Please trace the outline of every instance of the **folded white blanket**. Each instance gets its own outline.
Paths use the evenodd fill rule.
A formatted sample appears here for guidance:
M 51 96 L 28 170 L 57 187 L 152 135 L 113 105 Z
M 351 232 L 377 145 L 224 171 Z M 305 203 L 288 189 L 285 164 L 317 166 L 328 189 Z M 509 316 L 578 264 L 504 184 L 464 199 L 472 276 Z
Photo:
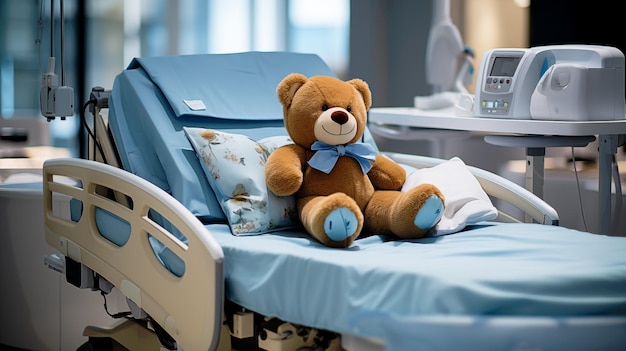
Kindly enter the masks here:
M 449 160 L 430 168 L 418 169 L 408 175 L 402 190 L 405 191 L 419 184 L 428 183 L 437 186 L 445 197 L 445 209 L 441 220 L 429 235 L 435 236 L 454 233 L 462 230 L 465 226 L 483 221 L 496 219 L 497 215 L 497 210 L 474 176 L 467 168 L 464 162 L 459 157 L 454 157 Z

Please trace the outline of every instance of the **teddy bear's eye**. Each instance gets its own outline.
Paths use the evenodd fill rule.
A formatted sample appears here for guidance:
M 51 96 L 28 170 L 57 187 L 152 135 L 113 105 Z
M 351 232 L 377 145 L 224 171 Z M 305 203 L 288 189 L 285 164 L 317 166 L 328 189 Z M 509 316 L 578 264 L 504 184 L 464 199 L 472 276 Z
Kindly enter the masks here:
M 351 112 L 351 106 L 347 106 L 346 110 L 348 111 L 346 112 Z
M 324 104 L 322 107 L 322 111 L 325 111 L 329 109 L 328 105 Z

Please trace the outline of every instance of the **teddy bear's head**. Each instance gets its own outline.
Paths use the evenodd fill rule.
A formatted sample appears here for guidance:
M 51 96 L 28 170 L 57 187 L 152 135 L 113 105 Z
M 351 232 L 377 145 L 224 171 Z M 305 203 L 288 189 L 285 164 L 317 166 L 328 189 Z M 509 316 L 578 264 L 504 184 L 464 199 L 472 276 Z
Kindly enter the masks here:
M 365 131 L 367 119 L 367 110 L 372 106 L 371 93 L 366 82 L 360 79 L 355 79 L 344 81 L 328 76 L 315 76 L 308 78 L 300 73 L 293 73 L 286 76 L 277 86 L 277 92 L 279 100 L 283 107 L 285 127 L 294 143 L 309 149 L 315 141 L 320 141 L 330 145 L 342 145 L 357 142 Z

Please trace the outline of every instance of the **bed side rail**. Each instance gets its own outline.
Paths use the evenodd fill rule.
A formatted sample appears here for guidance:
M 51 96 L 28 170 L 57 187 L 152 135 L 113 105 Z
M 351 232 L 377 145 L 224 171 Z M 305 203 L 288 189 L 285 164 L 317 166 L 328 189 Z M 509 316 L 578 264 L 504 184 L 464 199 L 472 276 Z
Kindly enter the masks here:
M 116 286 L 120 291 L 150 315 L 184 350 L 215 350 L 220 338 L 224 294 L 223 251 L 210 233 L 195 216 L 164 191 L 147 181 L 126 171 L 95 161 L 69 158 L 65 159 L 52 159 L 45 162 L 43 168 L 45 238 L 48 244 L 57 249 L 64 255 L 88 267 Z M 154 254 L 153 247 L 148 239 L 149 235 L 155 238 L 184 262 L 184 273 L 180 276 L 171 273 Z M 96 216 L 103 213 L 111 214 L 107 218 L 118 218 L 129 231 L 128 240 L 122 244 L 115 244 L 101 235 L 103 228 L 102 219 Z M 68 196 L 82 204 L 80 218 L 69 219 L 56 216 L 53 212 L 53 196 Z M 151 218 L 155 212 L 185 236 L 187 240 L 182 240 Z M 101 194 L 103 188 L 122 194 L 129 200 L 126 205 Z
M 559 225 L 559 219 L 558 214 L 555 209 L 543 200 L 528 190 L 494 173 L 475 167 L 467 165 L 468 169 L 477 179 L 485 192 L 492 198 L 503 200 L 521 210 L 525 215 L 530 217 L 534 221 L 538 223 L 550 225 Z M 388 156 L 398 163 L 404 164 L 418 169 L 428 167 L 432 167 L 447 160 L 437 158 L 414 155 L 399 153 L 385 152 L 384 154 Z M 496 221 L 505 222 L 521 222 L 520 220 L 498 209 L 498 216 Z

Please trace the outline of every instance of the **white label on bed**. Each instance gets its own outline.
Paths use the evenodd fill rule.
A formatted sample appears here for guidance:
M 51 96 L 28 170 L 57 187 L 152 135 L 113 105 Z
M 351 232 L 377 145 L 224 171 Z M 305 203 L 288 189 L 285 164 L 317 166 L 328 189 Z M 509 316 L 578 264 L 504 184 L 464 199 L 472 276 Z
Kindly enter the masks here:
M 206 108 L 202 100 L 189 100 L 183 99 L 184 102 L 190 109 L 195 111 L 200 110 L 205 110 Z

